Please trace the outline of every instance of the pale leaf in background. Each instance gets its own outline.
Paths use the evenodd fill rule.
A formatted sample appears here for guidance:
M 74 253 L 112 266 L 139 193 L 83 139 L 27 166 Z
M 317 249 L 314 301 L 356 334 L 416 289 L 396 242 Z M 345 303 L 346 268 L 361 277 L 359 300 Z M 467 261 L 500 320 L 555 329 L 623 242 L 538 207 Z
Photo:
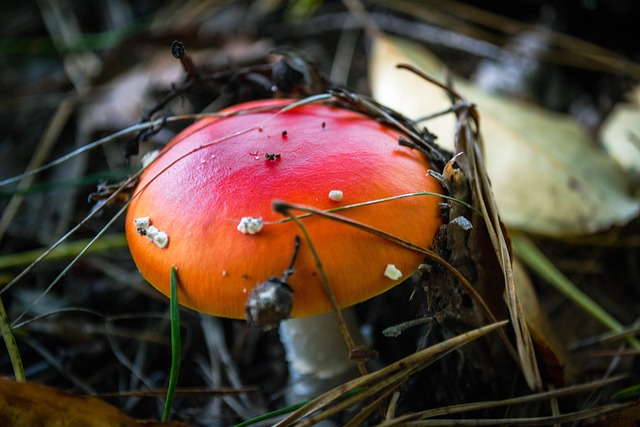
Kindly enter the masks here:
M 568 117 L 495 95 L 485 94 L 459 78 L 454 78 L 454 86 L 465 98 L 478 106 L 489 174 L 502 219 L 507 226 L 529 232 L 556 237 L 592 233 L 625 223 L 639 214 L 640 202 L 629 195 L 629 184 L 623 171 L 610 157 L 594 148 L 590 139 L 581 127 Z M 379 37 L 375 40 L 370 63 L 370 73 L 373 97 L 380 102 L 414 119 L 427 116 L 450 107 L 450 100 L 440 89 L 405 70 L 396 70 L 396 64 L 405 63 L 412 64 L 441 82 L 446 80 L 445 67 L 435 56 L 417 44 L 399 39 Z M 438 135 L 438 142 L 447 149 L 452 149 L 455 130 L 455 118 L 451 115 L 426 122 L 430 131 Z
M 640 85 L 629 94 L 628 102 L 618 104 L 604 122 L 601 132 L 601 139 L 605 148 L 610 154 L 622 167 L 627 172 L 632 184 L 633 191 L 637 197 L 640 197 Z

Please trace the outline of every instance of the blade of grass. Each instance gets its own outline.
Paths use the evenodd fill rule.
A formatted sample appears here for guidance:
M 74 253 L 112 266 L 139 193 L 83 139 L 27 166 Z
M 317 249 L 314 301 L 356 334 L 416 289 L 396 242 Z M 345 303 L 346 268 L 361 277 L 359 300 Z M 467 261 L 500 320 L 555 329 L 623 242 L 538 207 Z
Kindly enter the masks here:
M 543 278 L 574 303 L 583 309 L 606 327 L 616 332 L 620 332 L 624 330 L 624 326 L 587 295 L 578 288 L 559 270 L 550 261 L 528 237 L 520 233 L 512 232 L 510 236 L 513 247 L 516 253 L 529 267 Z M 628 336 L 627 340 L 636 349 L 640 349 L 640 341 Z
M 122 167 L 115 169 L 86 175 L 77 179 L 60 181 L 35 183 L 27 188 L 21 189 L 4 190 L 0 189 L 0 198 L 9 198 L 15 195 L 21 196 L 38 193 L 44 193 L 60 189 L 75 188 L 83 186 L 94 185 L 107 181 L 120 180 L 124 180 L 130 175 L 131 167 Z
M 178 293 L 177 289 L 178 283 L 176 268 L 172 266 L 170 276 L 170 308 L 172 351 L 172 358 L 170 375 L 162 418 L 163 423 L 167 421 L 169 417 L 178 379 L 181 359 L 181 345 L 180 324 L 178 300 Z
M 397 425 L 403 425 L 420 420 L 424 420 L 438 417 L 449 416 L 457 414 L 467 414 L 474 411 L 485 410 L 495 408 L 529 404 L 535 402 L 545 402 L 554 399 L 576 396 L 581 393 L 591 392 L 612 385 L 625 379 L 624 375 L 617 376 L 582 384 L 572 385 L 557 389 L 521 396 L 491 401 L 483 401 L 471 402 L 439 407 L 424 410 L 412 413 L 405 414 L 393 419 L 387 420 L 376 427 L 389 427 Z
M 266 420 L 273 419 L 282 415 L 290 413 L 299 409 L 309 403 L 309 401 L 306 401 L 298 403 L 286 407 L 275 410 L 253 418 L 242 422 L 235 425 L 232 427 L 246 427 Z M 337 399 L 341 399 L 349 397 L 355 394 L 363 392 L 367 387 L 360 387 L 343 394 L 345 395 L 340 397 Z
M 633 407 L 634 403 L 629 403 L 621 404 L 613 404 L 569 412 L 557 415 L 544 415 L 531 417 L 477 418 L 460 419 L 444 418 L 415 421 L 409 423 L 385 424 L 383 425 L 422 427 L 431 427 L 442 426 L 447 427 L 454 426 L 463 427 L 467 426 L 471 427 L 488 426 L 524 426 L 531 427 L 536 426 L 567 425 L 571 423 L 585 425 L 577 421 L 587 421 L 587 425 L 592 425 L 599 419 L 608 419 L 608 417 Z
M 640 394 L 640 384 L 635 384 L 635 385 L 625 388 L 619 391 L 612 396 L 613 399 L 630 399 L 637 398 Z
M 27 170 L 39 169 L 52 151 L 65 125 L 75 110 L 79 99 L 75 93 L 71 93 L 66 96 L 50 119 L 36 148 L 27 168 Z M 11 199 L 0 217 L 0 241 L 4 236 L 6 231 L 13 220 L 24 200 L 24 196 L 14 195 Z M 29 175 L 21 177 L 17 190 L 24 190 L 30 187 L 34 181 L 34 177 Z
M 7 315 L 1 297 L 0 299 L 0 329 L 8 351 L 15 377 L 17 381 L 25 381 L 25 376 L 20 354 L 10 325 L 7 319 Z
M 297 410 L 309 402 L 306 401 L 292 405 L 266 413 L 257 417 L 247 420 L 233 426 L 234 427 L 246 427 L 264 421 L 275 418 L 280 416 Z
M 410 197 L 419 197 L 423 196 L 432 197 L 436 197 L 449 200 L 453 202 L 458 203 L 474 211 L 482 217 L 482 213 L 474 207 L 464 201 L 451 196 L 432 192 L 422 191 L 424 192 L 418 192 L 402 194 L 363 202 L 346 205 L 324 210 L 324 212 L 333 213 L 357 208 L 367 206 L 388 202 Z M 265 222 L 265 224 L 285 223 L 293 220 L 287 216 L 286 218 L 272 222 Z M 302 219 L 313 215 L 313 213 L 306 213 L 294 216 L 298 219 Z M 235 223 L 240 219 L 234 219 Z
M 29 167 L 24 173 L 8 178 L 0 180 L 0 188 L 22 180 L 59 165 L 82 153 L 87 152 L 97 147 L 123 138 L 147 129 L 155 128 L 167 123 L 173 123 L 188 120 L 196 120 L 208 117 L 215 116 L 215 113 L 204 113 L 200 114 L 188 114 L 166 117 L 150 121 L 137 124 L 121 130 L 83 146 L 52 161 L 43 165 L 36 167 Z
M 36 249 L 28 251 L 0 256 L 0 270 L 30 264 L 39 258 L 46 249 Z M 48 261 L 52 261 L 70 258 L 78 254 L 90 243 L 92 239 L 84 239 L 61 244 L 52 251 L 46 259 Z M 107 235 L 94 242 L 92 246 L 85 253 L 90 253 L 126 247 L 127 245 L 126 239 L 123 233 Z

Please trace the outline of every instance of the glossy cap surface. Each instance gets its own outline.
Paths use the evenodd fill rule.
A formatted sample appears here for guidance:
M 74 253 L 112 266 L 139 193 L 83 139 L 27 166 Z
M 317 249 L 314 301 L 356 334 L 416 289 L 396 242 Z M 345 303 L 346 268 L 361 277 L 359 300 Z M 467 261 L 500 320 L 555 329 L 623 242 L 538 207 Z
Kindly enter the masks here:
M 281 107 L 292 102 L 287 100 L 265 100 L 233 107 L 232 111 L 248 110 L 241 114 L 201 120 L 180 133 L 145 171 L 131 201 L 126 220 L 126 232 L 132 256 L 144 278 L 165 295 L 169 294 L 170 266 L 177 266 L 180 283 L 179 302 L 196 310 L 224 317 L 243 318 L 245 303 L 252 288 L 270 277 L 281 276 L 290 263 L 295 235 L 302 233 L 293 222 L 281 222 L 284 217 L 272 211 L 272 200 L 281 200 L 325 210 L 416 192 L 442 192 L 440 185 L 426 173 L 430 166 L 420 153 L 398 144 L 399 132 L 358 113 L 321 104 L 304 105 L 278 114 Z M 423 255 L 347 225 L 314 216 L 302 219 L 317 249 L 339 306 L 346 307 L 381 293 L 410 276 L 424 259 Z M 439 196 L 417 196 L 347 209 L 336 212 L 426 248 L 430 247 L 441 222 L 439 214 Z M 294 292 L 292 318 L 330 311 L 315 264 L 303 239 L 293 275 L 287 280 Z M 153 242 L 134 220 L 147 217 L 156 231 L 166 233 L 168 240 L 164 248 Z M 265 225 L 255 234 L 243 234 L 237 229 L 242 217 L 261 218 Z M 390 264 L 395 265 L 401 276 L 390 278 L 384 274 Z

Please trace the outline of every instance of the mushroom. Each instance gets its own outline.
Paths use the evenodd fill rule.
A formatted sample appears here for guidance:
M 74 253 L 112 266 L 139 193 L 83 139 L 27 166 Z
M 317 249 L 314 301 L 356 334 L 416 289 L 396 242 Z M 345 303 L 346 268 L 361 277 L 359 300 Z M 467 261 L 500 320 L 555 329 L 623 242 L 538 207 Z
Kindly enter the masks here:
M 438 196 L 394 197 L 419 192 L 443 193 L 440 184 L 427 173 L 431 163 L 419 152 L 398 144 L 399 131 L 362 114 L 325 103 L 302 103 L 283 109 L 294 101 L 273 99 L 242 104 L 223 111 L 219 117 L 203 119 L 181 132 L 143 173 L 127 212 L 126 233 L 132 256 L 143 277 L 163 294 L 169 295 L 170 267 L 177 267 L 179 279 L 179 303 L 198 311 L 229 318 L 243 319 L 248 296 L 257 285 L 269 280 L 284 282 L 291 292 L 290 320 L 282 322 L 280 333 L 287 352 L 291 377 L 310 377 L 325 384 L 325 377 L 335 378 L 353 366 L 339 332 L 313 256 L 304 238 L 293 260 L 295 236 L 301 233 L 296 224 L 273 211 L 272 202 L 277 199 L 322 210 L 342 209 L 337 213 L 428 249 L 441 223 Z M 338 306 L 348 307 L 382 293 L 409 277 L 423 261 L 423 255 L 357 228 L 312 215 L 301 219 L 316 249 Z M 154 244 L 140 232 L 140 223 L 163 232 L 163 245 Z

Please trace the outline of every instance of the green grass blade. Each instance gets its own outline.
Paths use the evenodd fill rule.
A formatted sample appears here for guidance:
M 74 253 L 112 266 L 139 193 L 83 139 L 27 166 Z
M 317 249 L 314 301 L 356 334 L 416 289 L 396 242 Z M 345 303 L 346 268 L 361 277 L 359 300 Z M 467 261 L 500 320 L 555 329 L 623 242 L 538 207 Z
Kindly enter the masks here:
M 38 259 L 47 249 L 45 248 L 32 250 L 0 256 L 0 270 L 7 269 L 30 264 Z M 73 257 L 77 255 L 91 243 L 93 239 L 83 239 L 75 241 L 62 243 L 58 246 L 50 253 L 46 259 L 48 261 L 61 260 Z M 106 235 L 93 243 L 86 253 L 93 253 L 103 251 L 108 251 L 119 248 L 123 248 L 127 246 L 127 242 L 124 233 L 114 234 Z
M 19 381 L 25 381 L 24 369 L 19 351 L 10 325 L 8 321 L 6 312 L 1 297 L 0 299 L 0 329 L 8 351 L 16 380 Z
M 270 419 L 286 414 L 293 412 L 301 408 L 311 401 L 305 401 L 303 402 L 297 403 L 286 407 L 278 409 L 245 421 L 235 425 L 232 427 L 245 427 Z M 338 399 L 341 400 L 347 398 L 362 392 L 368 388 L 363 386 L 364 387 L 358 387 L 346 393 Z
M 170 277 L 170 308 L 171 330 L 172 352 L 172 359 L 170 377 L 165 402 L 162 419 L 163 422 L 167 421 L 169 417 L 176 388 L 179 374 L 181 359 L 181 345 L 180 324 L 178 298 L 178 294 L 177 290 L 178 282 L 176 268 L 172 266 Z
M 127 167 L 123 167 L 117 169 L 86 175 L 76 179 L 61 181 L 49 181 L 33 184 L 26 188 L 18 189 L 4 190 L 0 188 L 0 199 L 6 198 L 10 198 L 17 195 L 20 196 L 32 194 L 45 193 L 57 190 L 62 190 L 72 188 L 77 188 L 85 186 L 94 186 L 102 182 L 114 181 L 115 180 L 119 181 L 124 180 L 131 174 L 131 168 Z
M 640 384 L 637 384 L 626 388 L 619 391 L 613 395 L 613 399 L 632 399 L 636 398 L 640 396 Z
M 534 271 L 543 278 L 574 303 L 583 309 L 602 324 L 611 330 L 618 332 L 624 330 L 624 326 L 587 295 L 578 288 L 559 270 L 550 261 L 527 236 L 514 232 L 510 232 L 510 238 L 515 252 L 521 260 L 529 266 Z M 635 348 L 640 348 L 640 342 L 633 338 L 629 337 L 628 341 Z
M 275 410 L 251 419 L 240 423 L 233 426 L 234 427 L 245 427 L 264 421 L 286 414 L 290 413 L 302 407 L 308 403 L 307 401 L 299 403 L 287 407 Z

